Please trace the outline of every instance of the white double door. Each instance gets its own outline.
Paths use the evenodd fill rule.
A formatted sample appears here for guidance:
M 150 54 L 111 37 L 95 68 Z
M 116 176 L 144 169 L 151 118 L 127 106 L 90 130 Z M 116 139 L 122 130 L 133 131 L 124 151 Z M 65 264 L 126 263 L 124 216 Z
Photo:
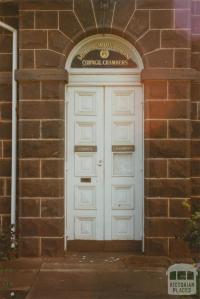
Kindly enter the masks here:
M 143 206 L 143 143 L 142 104 L 142 87 L 120 86 L 118 87 L 68 87 L 68 101 L 67 160 L 67 228 L 66 228 L 68 240 L 142 240 Z

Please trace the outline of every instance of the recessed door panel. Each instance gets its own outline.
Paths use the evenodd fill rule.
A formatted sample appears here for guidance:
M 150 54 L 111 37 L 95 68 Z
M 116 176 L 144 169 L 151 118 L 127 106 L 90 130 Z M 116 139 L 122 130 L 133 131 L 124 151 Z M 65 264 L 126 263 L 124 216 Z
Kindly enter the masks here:
M 91 185 L 87 186 L 83 185 L 78 185 L 76 186 L 75 187 L 75 209 L 78 210 L 96 210 L 97 205 L 96 204 L 96 186 Z
M 133 121 L 115 120 L 113 121 L 112 134 L 112 143 L 113 145 L 117 144 L 134 144 L 134 123 Z
M 135 188 L 133 184 L 128 185 L 124 185 L 118 184 L 120 185 L 112 185 L 112 209 L 115 210 L 127 210 L 134 209 L 135 207 L 135 192 L 134 188 Z
M 75 114 L 78 115 L 96 115 L 96 109 L 97 105 L 96 98 L 96 92 L 91 90 L 92 91 L 82 90 L 76 90 L 75 95 Z
M 114 215 L 116 216 L 112 216 L 112 239 L 115 240 L 130 240 L 134 239 L 134 219 L 133 215 L 123 215 L 125 216 L 118 215 Z
M 134 170 L 135 172 L 134 165 L 134 157 L 132 153 L 128 153 L 124 152 L 126 153 L 113 153 L 112 173 L 113 175 L 114 176 L 122 177 L 126 176 L 127 177 L 134 176 Z
M 86 121 L 76 121 L 75 126 L 75 141 L 76 145 L 95 145 L 96 143 L 96 123 L 91 121 L 90 122 Z
M 77 153 L 76 151 L 75 156 L 75 176 L 82 177 L 86 176 L 88 177 L 92 177 L 96 176 L 97 172 L 96 171 L 96 153 L 91 153 L 83 152 Z

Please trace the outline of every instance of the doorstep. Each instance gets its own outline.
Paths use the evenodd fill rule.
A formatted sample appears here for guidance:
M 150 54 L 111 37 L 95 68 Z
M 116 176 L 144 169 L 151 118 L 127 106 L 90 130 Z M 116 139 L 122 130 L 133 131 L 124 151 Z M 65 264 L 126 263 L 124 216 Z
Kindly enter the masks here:
M 9 290 L 0 293 L 0 298 L 5 299 L 10 298 L 10 291 L 14 291 L 16 295 L 14 299 L 69 299 L 94 299 L 99 298 L 112 299 L 126 299 L 133 298 L 157 298 L 161 299 L 170 298 L 166 293 L 167 287 L 166 270 L 173 261 L 166 257 L 153 257 L 142 255 L 134 255 L 129 252 L 69 252 L 65 257 L 49 258 L 20 258 L 13 261 L 1 263 L 1 269 L 8 269 L 5 272 L 1 271 L 1 278 L 10 282 Z M 173 298 L 179 298 L 174 296 Z

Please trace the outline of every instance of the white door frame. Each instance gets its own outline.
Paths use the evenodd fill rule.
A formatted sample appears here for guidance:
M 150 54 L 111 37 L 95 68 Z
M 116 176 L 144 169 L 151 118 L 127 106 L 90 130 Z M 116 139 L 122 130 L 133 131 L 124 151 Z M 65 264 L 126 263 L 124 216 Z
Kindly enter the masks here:
M 141 87 L 142 93 L 142 105 L 144 108 L 144 98 L 143 85 L 141 82 L 141 72 L 143 68 L 143 63 L 141 58 L 139 54 L 135 48 L 131 44 L 125 40 L 117 36 L 109 34 L 99 34 L 85 39 L 73 48 L 67 60 L 66 65 L 66 69 L 68 72 L 69 78 L 67 86 L 66 84 L 65 97 L 65 160 L 64 193 L 64 208 L 65 212 L 64 215 L 65 219 L 64 224 L 64 249 L 67 250 L 67 199 L 69 198 L 68 177 L 68 164 L 67 160 L 68 152 L 68 146 L 67 144 L 69 132 L 68 133 L 69 108 L 69 104 L 68 87 L 85 86 L 96 86 L 100 87 L 111 86 L 129 86 L 133 87 L 136 86 Z M 120 75 L 119 73 L 119 69 L 114 68 L 104 69 L 91 69 L 87 68 L 83 69 L 71 69 L 71 63 L 73 58 L 79 49 L 85 44 L 92 39 L 103 37 L 107 36 L 119 41 L 129 47 L 133 52 L 135 59 L 136 63 L 139 67 L 132 69 L 120 69 Z M 141 193 L 142 201 L 142 251 L 144 251 L 144 113 L 142 108 L 142 135 L 142 154 L 141 176 L 140 180 L 142 185 L 142 195 Z

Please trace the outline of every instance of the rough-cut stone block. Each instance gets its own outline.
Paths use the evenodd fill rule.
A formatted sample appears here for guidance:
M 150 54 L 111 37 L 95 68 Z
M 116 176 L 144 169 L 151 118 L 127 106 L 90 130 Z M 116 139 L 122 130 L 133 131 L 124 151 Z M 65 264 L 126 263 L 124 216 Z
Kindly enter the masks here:
M 200 34 L 198 35 L 192 35 L 191 39 L 192 37 L 192 51 L 195 52 L 199 52 L 200 50 Z
M 11 178 L 5 178 L 6 189 L 5 187 L 6 194 L 5 195 L 10 197 L 11 193 Z
M 20 256 L 27 257 L 39 257 L 40 255 L 40 239 L 38 238 L 21 238 L 20 236 L 19 245 L 19 252 Z
M 53 121 L 53 120 L 51 121 L 42 121 L 41 131 L 42 137 L 42 138 L 47 139 L 63 139 L 64 137 L 64 121 L 57 120 Z
M 74 8 L 77 15 L 81 23 L 86 31 L 92 29 L 96 27 L 92 4 L 90 1 L 80 0 L 76 1 L 74 1 Z M 127 4 L 129 9 L 130 5 L 129 4 L 130 0 L 128 0 L 126 4 L 122 6 L 127 6 Z M 123 13 L 123 10 L 122 11 Z
M 146 80 L 144 85 L 145 93 L 145 99 L 166 99 L 167 97 L 167 81 L 163 81 L 155 80 L 157 81 L 151 80 L 153 81 L 149 80 L 147 82 Z
M 200 4 L 199 0 L 193 0 L 191 4 L 191 10 L 192 14 L 193 14 L 196 15 L 194 14 L 200 15 Z
M 63 198 L 61 199 L 42 199 L 41 202 L 41 216 L 44 217 L 63 217 L 64 215 L 64 200 Z
M 130 0 L 126 0 L 126 4 L 125 6 L 123 1 L 118 1 L 116 2 L 114 18 L 113 23 L 113 27 L 118 29 L 125 28 L 125 27 L 127 24 L 127 20 L 129 20 L 135 8 L 135 1 Z
M 136 8 L 145 9 L 167 9 L 184 8 L 190 8 L 190 1 L 188 0 L 175 0 L 177 1 L 171 0 L 136 0 Z
M 163 49 L 161 49 L 145 55 L 144 57 L 146 66 L 149 67 L 155 67 L 166 68 L 172 68 L 173 66 L 173 50 Z
M 20 160 L 19 163 L 19 176 L 25 178 L 30 178 L 39 177 L 40 175 L 40 160 L 31 160 L 27 159 L 29 160 Z
M 0 54 L 0 72 L 8 72 L 12 70 L 12 55 L 10 54 Z
M 37 50 L 36 53 L 36 68 L 58 68 L 62 65 L 62 61 L 66 59 L 65 58 L 64 56 L 57 53 L 53 51 L 49 50 Z
M 180 29 L 189 29 L 191 25 L 190 23 L 191 15 L 189 10 L 176 10 L 175 13 L 175 28 Z
M 175 58 L 174 56 L 175 61 L 174 63 L 176 68 L 189 68 L 191 63 L 191 54 L 190 50 L 180 49 L 176 50 L 175 51 Z
M 189 102 L 187 101 L 149 101 L 145 103 L 145 108 L 146 118 L 159 119 L 179 119 L 188 118 L 190 113 L 189 108 Z
M 169 202 L 170 210 L 169 208 L 170 213 L 170 217 L 174 217 L 189 218 L 191 214 L 190 210 L 185 204 L 184 205 L 185 201 L 181 199 L 170 199 Z
M 159 256 L 164 256 L 168 255 L 168 240 L 165 238 L 146 238 L 145 241 L 145 251 L 146 251 L 148 255 Z
M 191 176 L 196 177 L 200 177 L 200 159 L 192 159 L 191 162 Z
M 190 194 L 190 181 L 187 179 L 146 179 L 145 182 L 146 196 L 151 197 L 188 197 Z
M 133 16 L 126 30 L 129 34 L 138 38 L 146 31 L 149 29 L 149 11 L 147 10 L 136 10 L 136 11 Z
M 38 199 L 31 198 L 28 198 L 24 199 L 20 199 L 19 204 L 19 213 L 20 217 L 40 217 L 40 199 L 36 198 Z
M 11 84 L 7 83 L 9 84 L 6 83 L 4 84 L 0 84 L 0 101 L 7 101 L 11 100 L 12 96 L 12 89 Z
M 112 1 L 110 1 L 109 5 L 109 9 L 103 9 L 103 2 L 100 2 L 96 0 L 93 1 L 94 11 L 99 34 L 105 30 L 104 28 L 109 28 L 112 21 L 112 18 L 113 14 L 112 14 L 114 7 L 114 2 Z M 102 18 L 102 13 L 104 10 L 104 22 Z
M 190 160 L 172 159 L 171 158 L 168 162 L 168 165 L 169 177 L 180 178 L 186 178 L 190 177 Z
M 190 130 L 191 132 L 190 125 L 190 121 L 186 120 L 170 120 L 168 123 L 168 130 L 169 138 L 178 138 L 182 139 L 186 138 L 190 138 Z
M 25 100 L 40 99 L 40 82 L 24 82 L 20 84 L 19 90 L 19 94 L 20 100 Z
M 0 197 L 0 210 L 1 214 L 9 214 L 10 212 L 10 206 L 11 206 L 10 202 L 10 198 L 8 197 Z
M 47 48 L 47 31 L 43 30 L 22 30 L 20 34 L 20 48 L 23 49 L 43 49 Z
M 168 215 L 168 199 L 164 198 L 148 198 L 150 199 L 146 199 L 145 206 L 146 216 L 149 217 L 167 217 Z
M 19 109 L 19 117 L 23 119 L 63 119 L 64 117 L 64 100 L 63 102 L 59 101 L 37 101 L 31 102 L 33 101 L 21 101 Z
M 42 99 L 64 99 L 65 93 L 64 95 L 65 88 L 65 84 L 62 82 L 54 82 L 49 81 L 45 82 L 42 82 Z
M 200 121 L 192 121 L 191 124 L 191 134 L 192 138 L 196 139 L 200 139 Z
M 41 242 L 42 250 L 42 256 L 50 256 L 48 257 L 60 256 L 64 255 L 64 238 L 42 238 L 42 244 Z
M 60 53 L 64 53 L 68 47 L 69 50 L 72 46 L 72 43 L 70 39 L 67 39 L 67 38 L 64 34 L 57 30 L 49 30 L 48 33 L 48 48 L 55 51 Z
M 143 54 L 144 53 L 149 52 L 159 48 L 160 46 L 160 31 L 158 30 L 150 30 L 143 36 L 142 37 L 139 41 L 140 46 L 141 46 Z
M 145 138 L 166 138 L 167 136 L 167 121 L 165 120 L 145 120 L 145 127 L 144 131 L 145 133 Z
M 193 213 L 198 210 L 200 210 L 200 197 L 197 196 L 193 197 L 192 195 L 191 200 L 191 212 Z
M 54 160 L 48 160 L 44 159 L 46 160 L 42 160 L 41 169 L 41 173 L 42 177 L 57 178 L 63 178 L 64 176 L 64 161 L 63 159 L 59 160 L 58 159 Z
M 192 140 L 191 143 L 191 156 L 194 158 L 199 158 L 200 156 L 200 141 L 196 140 Z
M 171 10 L 165 10 L 161 9 L 163 10 L 150 10 L 150 28 L 157 29 L 161 29 L 172 28 L 173 26 L 173 11 Z
M 7 103 L 3 102 L 5 103 L 0 103 L 1 119 L 2 120 L 11 120 L 12 116 L 12 107 L 11 103 Z
M 9 25 L 16 29 L 18 29 L 19 25 L 18 15 L 18 11 L 15 16 L 5 16 L 4 18 L 4 22 Z
M 193 83 L 191 86 L 191 97 L 192 101 L 200 101 L 200 84 L 198 83 Z
M 34 50 L 20 50 L 19 57 L 20 68 L 25 69 L 35 68 L 34 67 Z
M 192 53 L 191 58 L 191 67 L 196 69 L 199 70 L 200 70 L 200 53 Z
M 34 11 L 20 11 L 19 19 L 19 23 L 20 29 L 34 29 Z
M 19 156 L 22 158 L 63 158 L 64 149 L 64 145 L 62 140 L 22 140 L 24 141 L 20 141 L 19 148 Z
M 10 226 L 11 220 L 10 215 L 2 215 L 2 223 L 1 228 L 2 226 L 2 231 L 3 231 L 7 232 Z
M 77 19 L 72 11 L 66 11 L 64 12 L 60 12 L 59 15 L 59 27 L 62 32 L 72 39 L 74 39 L 81 33 L 83 33 L 83 31 Z
M 56 11 L 36 11 L 35 14 L 35 25 L 37 29 L 57 29 L 58 27 L 58 12 Z
M 3 34 L 1 35 L 0 33 L 0 53 L 12 53 L 12 35 L 10 34 Z
M 191 103 L 191 119 L 196 120 L 197 120 L 198 116 L 198 111 L 197 107 L 198 107 L 197 103 Z
M 62 1 L 53 1 L 45 0 L 41 1 L 29 0 L 28 1 L 22 2 L 20 8 L 23 10 L 54 10 L 73 10 L 73 0 L 64 0 L 64 2 Z
M 21 198 L 22 197 L 58 197 L 63 196 L 64 191 L 64 187 L 63 180 L 61 179 L 30 179 L 32 180 L 21 179 L 20 181 L 20 185 L 19 189 Z
M 18 133 L 19 139 L 28 139 L 39 138 L 40 136 L 40 122 L 39 120 L 33 121 L 35 120 L 22 120 L 19 122 L 19 126 Z
M 192 33 L 195 34 L 200 34 L 200 16 L 195 16 L 197 15 L 193 16 L 192 17 Z
M 186 220 L 184 219 L 172 219 L 174 218 L 168 219 L 151 219 L 153 218 L 146 220 L 146 236 L 153 237 L 173 237 L 180 236 L 185 230 L 186 224 Z
M 181 254 L 181 257 L 191 257 L 191 253 L 186 242 L 185 242 L 179 238 L 170 238 L 169 241 L 169 255 L 172 257 L 177 257 L 179 258 Z
M 0 179 L 0 196 L 4 196 L 5 192 L 5 180 L 1 178 Z
M 12 125 L 12 123 L 10 122 L 1 122 L 0 129 L 0 138 L 3 139 L 11 139 Z
M 32 218 L 22 219 L 22 217 L 19 221 L 19 225 L 22 237 L 28 237 L 32 236 L 37 237 L 61 237 L 63 236 L 64 224 L 63 219 L 59 218 L 55 219 L 41 218 L 34 219 L 36 218 Z
M 149 159 L 145 161 L 145 177 L 156 178 L 160 178 L 167 177 L 167 160 L 153 159 Z
M 11 156 L 11 141 L 3 141 L 3 157 L 6 158 L 10 158 Z
M 18 10 L 18 6 L 16 4 L 10 3 L 6 2 L 8 3 L 1 3 L 0 8 L 0 15 L 3 16 L 10 16 L 17 15 Z
M 146 157 L 157 158 L 185 158 L 190 157 L 190 141 L 186 140 L 149 140 L 145 142 Z
M 164 30 L 161 35 L 161 46 L 164 48 L 189 48 L 190 43 L 189 42 L 189 32 L 184 30 Z
M 10 177 L 11 175 L 11 160 L 9 159 L 0 159 L 0 177 Z M 1 213 L 1 209 L 0 211 Z
M 199 196 L 200 194 L 200 178 L 192 178 L 191 181 L 191 194 L 194 196 Z
M 174 80 L 176 81 L 169 81 L 169 90 L 168 98 L 171 99 L 190 99 L 190 82 L 188 81 L 178 81 Z

